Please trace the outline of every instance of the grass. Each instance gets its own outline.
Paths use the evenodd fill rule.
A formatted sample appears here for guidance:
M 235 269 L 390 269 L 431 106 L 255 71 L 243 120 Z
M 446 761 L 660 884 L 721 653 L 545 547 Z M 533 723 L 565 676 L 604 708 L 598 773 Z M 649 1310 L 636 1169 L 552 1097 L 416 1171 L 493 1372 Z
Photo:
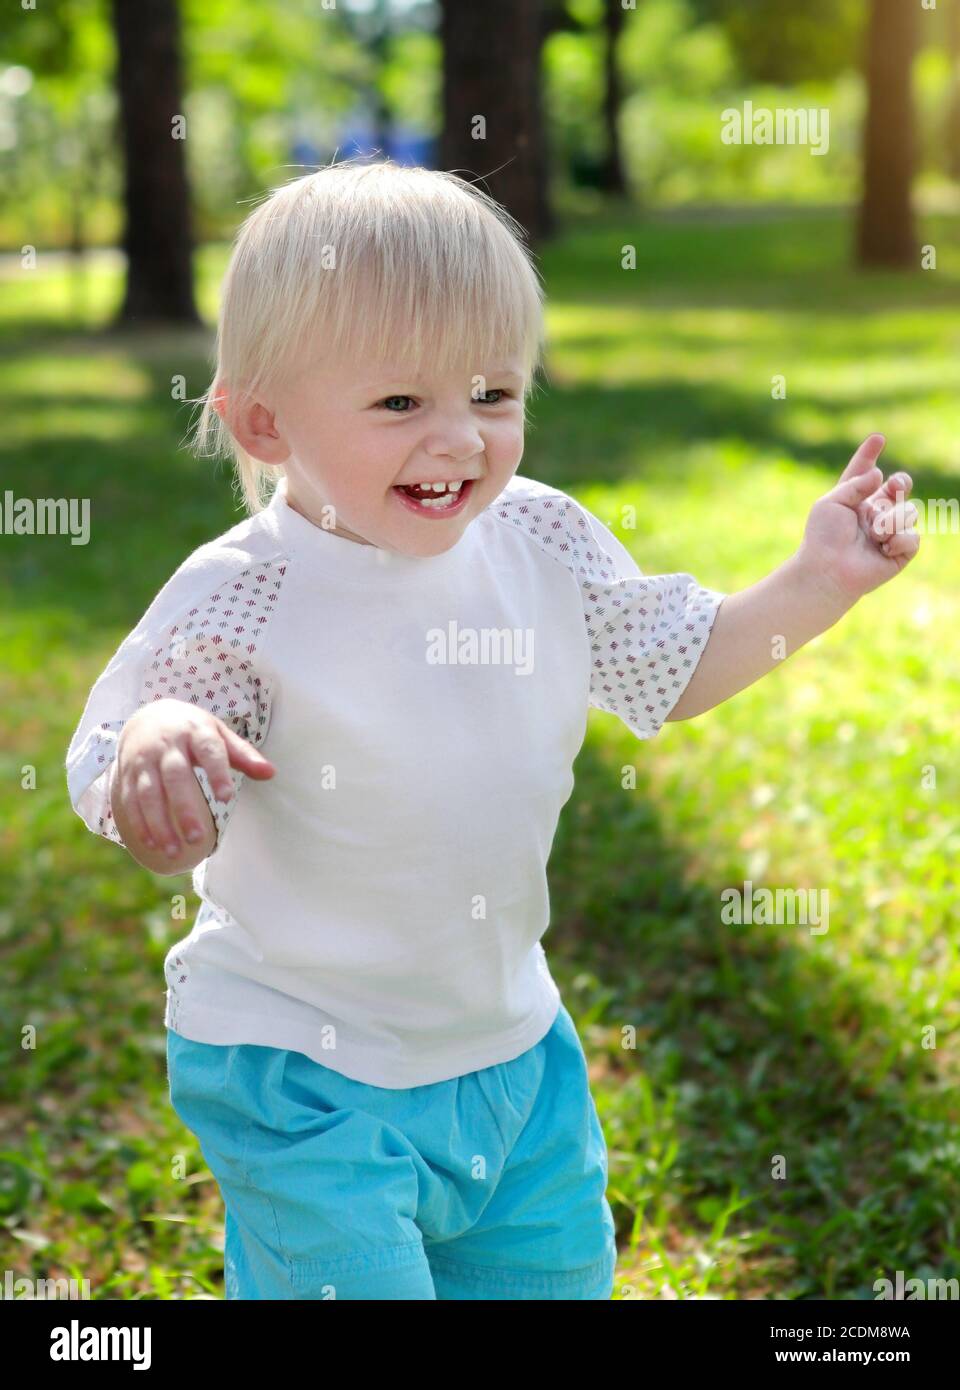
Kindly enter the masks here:
M 872 1298 L 875 1278 L 960 1275 L 959 1017 L 955 894 L 960 821 L 955 731 L 960 665 L 953 634 L 960 569 L 955 536 L 925 534 L 917 561 L 776 672 L 723 706 L 641 745 L 613 717 L 594 711 L 551 859 L 550 964 L 583 1037 L 610 1154 L 610 1189 L 621 1250 L 616 1298 Z M 156 878 L 86 831 L 67 801 L 62 758 L 92 681 L 182 557 L 239 519 L 226 475 L 180 449 L 189 414 L 170 394 L 178 373 L 192 396 L 205 387 L 209 335 L 117 338 L 98 332 L 121 287 L 110 265 L 73 286 L 59 273 L 5 285 L 0 341 L 5 392 L 2 484 L 17 496 L 91 497 L 95 541 L 73 548 L 64 537 L 2 537 L 0 819 L 3 1123 L 0 1145 L 0 1266 L 21 1275 L 87 1277 L 94 1299 L 222 1297 L 222 1204 L 195 1141 L 168 1106 L 164 1060 L 162 958 L 194 912 L 189 880 Z M 833 484 L 859 440 L 876 428 L 887 435 L 884 469 L 907 468 L 919 501 L 957 494 L 960 309 L 956 227 L 942 219 L 923 224 L 923 240 L 937 245 L 940 270 L 903 276 L 851 272 L 848 219 L 838 213 L 637 220 L 615 208 L 599 219 L 576 221 L 543 258 L 551 308 L 547 389 L 535 399 L 522 472 L 571 490 L 615 529 L 647 572 L 682 570 L 727 593 L 755 582 L 796 548 L 810 503 Z M 743 883 L 830 891 L 830 931 L 816 936 L 801 925 L 723 925 L 720 893 Z M 201 303 L 212 316 L 224 249 L 208 248 L 197 258 Z M 622 246 L 637 243 L 638 269 L 620 270 Z M 774 375 L 786 377 L 786 399 L 770 397 Z

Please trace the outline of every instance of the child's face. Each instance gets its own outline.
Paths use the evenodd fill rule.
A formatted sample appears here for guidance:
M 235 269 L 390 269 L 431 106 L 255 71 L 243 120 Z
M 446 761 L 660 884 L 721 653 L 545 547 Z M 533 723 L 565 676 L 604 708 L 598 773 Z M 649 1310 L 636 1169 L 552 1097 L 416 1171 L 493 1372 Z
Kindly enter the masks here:
M 339 535 L 413 556 L 436 556 L 455 545 L 470 522 L 498 496 L 516 471 L 523 453 L 523 374 L 518 360 L 479 364 L 476 375 L 431 373 L 417 381 L 401 367 L 312 366 L 285 385 L 275 402 L 274 427 L 290 454 L 283 460 L 289 504 L 316 523 L 328 525 Z M 442 505 L 424 506 L 400 493 L 399 486 L 433 482 L 463 483 L 458 492 L 445 498 L 433 494 Z M 333 517 L 322 509 L 333 506 Z

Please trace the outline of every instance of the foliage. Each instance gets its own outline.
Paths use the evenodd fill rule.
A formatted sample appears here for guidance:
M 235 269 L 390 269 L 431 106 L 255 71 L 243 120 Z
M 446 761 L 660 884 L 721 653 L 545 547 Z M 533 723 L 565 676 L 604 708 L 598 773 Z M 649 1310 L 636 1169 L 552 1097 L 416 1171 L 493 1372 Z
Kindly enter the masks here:
M 640 744 L 611 717 L 594 711 L 552 858 L 548 957 L 583 1037 L 610 1152 L 610 1194 L 620 1235 L 620 1297 L 870 1298 L 879 1273 L 957 1275 L 960 1183 L 954 860 L 960 847 L 960 783 L 952 756 L 960 667 L 952 632 L 960 574 L 955 535 L 928 535 L 906 576 L 865 599 L 843 622 L 725 706 Z M 97 338 L 121 290 L 115 267 L 92 269 L 81 294 L 61 272 L 7 283 L 0 320 L 4 399 L 3 478 L 14 495 L 90 497 L 95 544 L 5 537 L 0 548 L 1 786 L 0 1014 L 7 1136 L 0 1139 L 0 1267 L 44 1277 L 79 1270 L 97 1299 L 222 1297 L 222 1204 L 197 1145 L 169 1107 L 163 1051 L 163 953 L 190 925 L 172 915 L 172 895 L 191 884 L 150 875 L 85 829 L 68 804 L 61 760 L 90 686 L 112 649 L 187 552 L 237 521 L 227 477 L 182 450 L 188 413 L 170 399 L 170 377 L 183 371 L 189 396 L 206 386 L 209 337 Z M 956 223 L 925 220 L 922 239 L 940 247 L 940 271 L 853 277 L 848 222 L 837 214 L 660 216 L 641 229 L 626 211 L 577 222 L 543 260 L 550 305 L 547 391 L 536 398 L 522 471 L 571 490 L 610 523 L 647 573 L 686 570 L 722 592 L 738 591 L 781 563 L 798 543 L 806 508 L 833 483 L 857 442 L 875 428 L 887 433 L 884 469 L 907 468 L 919 499 L 957 494 L 956 342 L 960 319 Z M 718 893 L 742 882 L 829 887 L 831 930 L 817 938 L 795 926 L 733 929 L 718 922 Z M 209 320 L 226 246 L 198 257 L 202 301 Z M 621 270 L 621 247 L 638 242 L 638 270 Z M 25 1022 L 40 1030 L 35 1052 L 17 1045 Z M 771 1155 L 787 1156 L 787 1181 L 771 1179 Z M 37 790 L 19 790 L 24 764 L 37 767 Z M 920 1047 L 921 1028 L 936 1024 L 937 1050 Z M 788 396 L 773 400 L 769 381 L 783 372 Z M 622 1047 L 623 1025 L 637 1027 L 637 1049 Z M 637 768 L 637 789 L 623 790 L 623 767 Z M 621 525 L 627 504 L 637 504 L 637 528 Z M 920 771 L 933 764 L 938 783 L 924 789 Z
M 694 17 L 722 25 L 745 80 L 787 85 L 798 82 L 829 80 L 858 63 L 870 0 L 805 0 L 802 4 L 785 7 L 781 0 L 686 0 Z

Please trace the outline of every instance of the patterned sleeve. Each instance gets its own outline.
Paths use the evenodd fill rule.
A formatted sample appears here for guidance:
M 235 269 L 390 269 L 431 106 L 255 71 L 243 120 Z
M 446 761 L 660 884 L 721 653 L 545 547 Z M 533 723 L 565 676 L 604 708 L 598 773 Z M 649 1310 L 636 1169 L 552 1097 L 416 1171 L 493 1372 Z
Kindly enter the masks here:
M 654 738 L 686 689 L 703 651 L 725 593 L 704 588 L 688 573 L 644 576 L 634 559 L 609 528 L 577 500 L 557 488 L 516 474 L 495 505 L 495 517 L 523 532 L 571 573 L 577 583 L 590 646 L 589 705 L 616 714 L 639 739 Z
M 111 814 L 110 795 L 119 736 L 129 718 L 144 705 L 162 698 L 176 698 L 209 711 L 251 744 L 261 745 L 269 728 L 271 691 L 256 662 L 283 577 L 284 565 L 229 553 L 197 560 L 197 551 L 164 586 L 132 632 L 122 642 L 92 688 L 66 755 L 67 785 L 74 809 L 91 831 L 122 845 L 123 841 Z M 219 844 L 243 782 L 243 774 L 230 768 L 234 792 L 227 803 L 216 799 L 204 768 L 193 768 L 213 816 Z
M 702 587 L 689 572 L 645 576 L 624 546 L 600 520 L 579 503 L 575 503 L 570 527 L 576 551 L 575 571 L 579 580 L 591 652 L 590 705 L 617 715 L 638 739 L 654 739 L 687 687 L 702 654 L 725 593 Z
M 637 738 L 654 738 L 688 685 L 702 653 L 724 594 L 701 586 L 691 574 L 643 574 L 633 556 L 597 516 L 561 490 L 519 478 L 499 509 L 499 516 L 521 528 L 568 569 L 578 583 L 590 647 L 590 705 L 618 716 Z

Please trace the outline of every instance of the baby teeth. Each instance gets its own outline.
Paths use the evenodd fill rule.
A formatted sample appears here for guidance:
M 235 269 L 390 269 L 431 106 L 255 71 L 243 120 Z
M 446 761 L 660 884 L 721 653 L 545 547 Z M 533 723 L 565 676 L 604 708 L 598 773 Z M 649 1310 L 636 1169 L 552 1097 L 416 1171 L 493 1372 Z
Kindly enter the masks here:
M 429 509 L 449 509 L 457 502 L 457 495 L 462 488 L 465 480 L 458 480 L 448 483 L 424 483 L 415 485 L 423 491 L 431 491 L 441 495 L 429 498 L 415 498 L 419 506 Z
M 441 497 L 443 498 L 419 499 L 418 505 L 431 509 L 442 509 L 453 505 L 453 500 L 449 497 Z
M 421 483 L 413 485 L 418 487 L 422 490 L 433 490 L 434 492 L 441 493 L 448 491 L 458 492 L 463 486 L 463 480 L 447 483 L 442 482 L 428 483 Z

